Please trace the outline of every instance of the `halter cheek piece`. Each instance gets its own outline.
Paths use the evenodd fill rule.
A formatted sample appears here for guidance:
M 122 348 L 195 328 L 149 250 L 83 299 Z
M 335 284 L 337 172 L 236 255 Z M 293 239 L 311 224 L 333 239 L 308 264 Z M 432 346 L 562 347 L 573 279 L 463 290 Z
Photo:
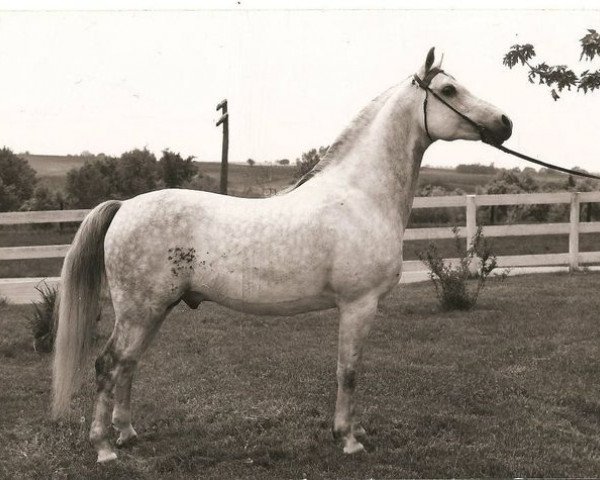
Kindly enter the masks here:
M 428 94 L 430 93 L 438 100 L 474 127 L 479 134 L 482 141 L 502 151 L 541 166 L 569 174 L 593 179 L 600 180 L 600 176 L 568 169 L 538 160 L 527 155 L 517 152 L 506 147 L 499 142 L 490 131 L 456 109 L 429 87 L 431 82 L 435 76 L 441 73 L 446 73 L 441 69 L 437 68 L 433 68 L 428 71 L 422 80 L 416 73 L 413 77 L 412 85 L 416 84 L 426 92 L 423 104 L 424 125 L 427 136 L 433 143 L 433 140 L 429 132 L 427 118 L 427 110 Z
M 430 93 L 439 101 L 473 126 L 480 135 L 482 142 L 492 144 L 497 143 L 494 138 L 487 129 L 462 113 L 456 109 L 430 88 L 430 84 L 434 77 L 441 73 L 442 74 L 446 74 L 441 68 L 433 68 L 428 71 L 422 80 L 416 73 L 413 77 L 413 84 L 416 84 L 426 92 L 423 104 L 424 125 L 427 136 L 433 143 L 433 140 L 429 132 L 427 117 L 427 112 L 428 94 Z

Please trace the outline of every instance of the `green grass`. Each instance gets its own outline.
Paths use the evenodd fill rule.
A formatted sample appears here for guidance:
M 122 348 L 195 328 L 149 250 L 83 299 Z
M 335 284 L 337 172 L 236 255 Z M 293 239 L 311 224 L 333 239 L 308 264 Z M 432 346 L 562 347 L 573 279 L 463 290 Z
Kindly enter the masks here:
M 48 356 L 33 353 L 24 315 L 29 307 L 5 305 L 0 313 L 0 405 L 0 478 L 9 478 L 255 478 L 560 477 L 594 477 L 600 469 L 600 401 L 597 393 L 600 351 L 598 318 L 600 274 L 511 276 L 503 283 L 492 280 L 472 312 L 440 313 L 430 284 L 413 284 L 396 289 L 381 304 L 376 327 L 367 343 L 358 389 L 359 411 L 368 434 L 364 442 L 368 453 L 345 457 L 330 436 L 335 391 L 337 318 L 334 310 L 285 318 L 245 316 L 208 303 L 195 312 L 177 306 L 143 359 L 133 390 L 134 422 L 140 436 L 138 444 L 121 452 L 118 462 L 105 466 L 95 465 L 95 455 L 87 440 L 94 388 L 91 381 L 92 361 L 87 366 L 91 378 L 75 402 L 74 421 L 55 426 L 47 419 L 50 377 Z M 105 320 L 102 329 L 106 336 L 109 326 Z

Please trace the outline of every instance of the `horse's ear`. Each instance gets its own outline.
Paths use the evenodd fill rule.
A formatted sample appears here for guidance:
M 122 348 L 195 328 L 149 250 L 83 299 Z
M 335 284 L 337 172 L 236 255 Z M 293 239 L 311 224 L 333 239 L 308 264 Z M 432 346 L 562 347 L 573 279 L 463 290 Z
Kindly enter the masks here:
M 418 72 L 420 78 L 424 78 L 426 74 L 427 74 L 434 64 L 435 58 L 435 47 L 432 47 L 429 51 L 426 58 L 425 62 Z
M 433 65 L 435 58 L 435 47 L 433 47 L 429 50 L 425 63 L 425 73 L 426 73 L 430 70 Z

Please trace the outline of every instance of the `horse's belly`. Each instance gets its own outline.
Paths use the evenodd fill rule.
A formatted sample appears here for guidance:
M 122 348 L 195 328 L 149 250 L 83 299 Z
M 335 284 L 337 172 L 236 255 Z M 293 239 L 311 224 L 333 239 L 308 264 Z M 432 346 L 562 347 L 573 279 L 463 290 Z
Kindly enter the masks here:
M 246 269 L 235 271 L 224 269 L 201 272 L 197 275 L 190 286 L 190 290 L 199 293 L 207 300 L 213 301 L 236 310 L 258 314 L 289 315 L 309 311 L 331 308 L 335 306 L 333 291 L 328 288 L 326 272 L 313 269 L 292 270 L 288 272 L 276 271 L 270 269 L 250 271 Z
M 316 296 L 290 300 L 274 301 L 264 301 L 245 299 L 239 299 L 226 297 L 222 297 L 214 300 L 220 304 L 237 311 L 262 315 L 293 315 L 306 312 L 322 310 L 336 307 L 333 298 L 325 295 Z

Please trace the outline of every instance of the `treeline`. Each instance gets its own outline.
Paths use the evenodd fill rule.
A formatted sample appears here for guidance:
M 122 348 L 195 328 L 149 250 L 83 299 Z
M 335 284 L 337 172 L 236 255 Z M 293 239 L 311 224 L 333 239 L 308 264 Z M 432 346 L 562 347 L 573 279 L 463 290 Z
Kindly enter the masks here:
M 489 165 L 483 165 L 479 163 L 474 164 L 460 164 L 455 167 L 455 171 L 458 173 L 473 174 L 494 174 L 498 172 L 493 163 Z
M 210 191 L 217 191 L 218 187 L 214 179 L 201 173 L 192 157 L 184 158 L 178 153 L 164 150 L 159 160 L 147 149 L 137 149 L 124 153 L 119 157 L 102 156 L 85 162 L 81 167 L 72 169 L 68 172 L 64 191 L 53 191 L 44 185 L 39 185 L 36 173 L 29 164 L 7 148 L 2 148 L 0 152 L 0 211 L 29 210 L 48 210 L 74 208 L 90 208 L 108 199 L 126 199 L 150 191 L 163 188 L 185 188 Z

